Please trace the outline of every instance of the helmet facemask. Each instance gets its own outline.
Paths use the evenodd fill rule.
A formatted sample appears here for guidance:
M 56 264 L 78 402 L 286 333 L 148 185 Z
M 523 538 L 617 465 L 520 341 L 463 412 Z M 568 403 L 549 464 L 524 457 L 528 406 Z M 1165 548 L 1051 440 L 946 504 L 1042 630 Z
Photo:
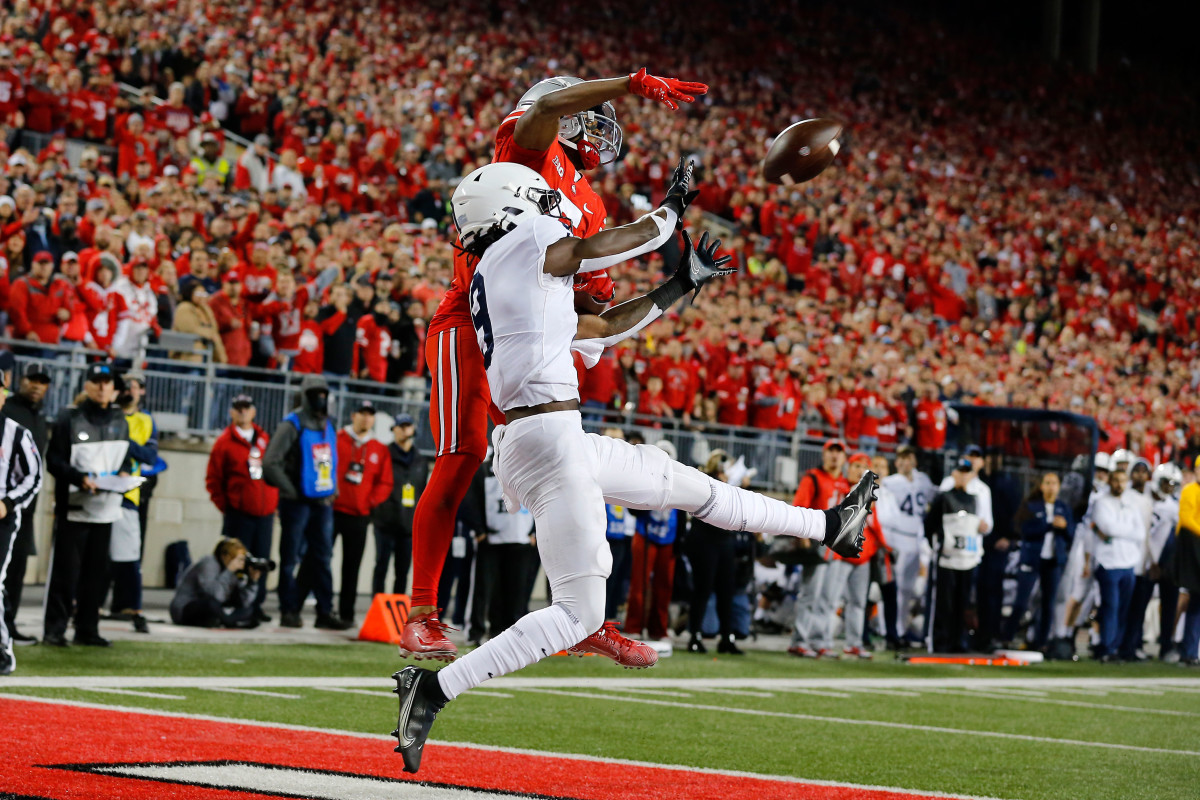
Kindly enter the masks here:
M 561 118 L 559 130 L 560 139 L 564 145 L 578 152 L 584 169 L 588 170 L 613 162 L 620 153 L 623 142 L 623 130 L 617 121 L 615 109 L 611 102 L 605 102 L 587 111 Z

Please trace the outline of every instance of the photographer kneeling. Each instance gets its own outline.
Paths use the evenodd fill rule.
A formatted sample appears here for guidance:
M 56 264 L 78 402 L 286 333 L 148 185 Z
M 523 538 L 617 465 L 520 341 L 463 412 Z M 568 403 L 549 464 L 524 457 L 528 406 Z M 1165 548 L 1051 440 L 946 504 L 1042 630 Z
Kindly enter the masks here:
M 170 605 L 171 618 L 175 624 L 201 627 L 254 628 L 258 626 L 257 582 L 263 573 L 274 568 L 274 562 L 264 559 L 248 558 L 247 548 L 237 539 L 225 538 L 218 543 L 212 555 L 206 556 L 191 566 L 183 576 Z

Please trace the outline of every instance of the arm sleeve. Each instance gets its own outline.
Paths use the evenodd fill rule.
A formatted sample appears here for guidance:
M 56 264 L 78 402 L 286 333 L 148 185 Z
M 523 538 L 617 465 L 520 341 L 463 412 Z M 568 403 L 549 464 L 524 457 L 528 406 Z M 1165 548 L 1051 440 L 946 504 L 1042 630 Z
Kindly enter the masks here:
M 206 487 L 212 501 L 221 513 L 225 513 L 227 506 L 227 500 L 225 492 L 225 477 L 222 473 L 221 466 L 223 462 L 224 454 L 223 439 L 218 439 L 211 452 L 206 469 Z
M 56 479 L 78 487 L 86 475 L 71 466 L 71 433 L 70 414 L 69 410 L 64 410 L 53 425 L 46 456 L 47 469 Z
M 298 489 L 287 474 L 287 460 L 289 452 L 300 436 L 292 423 L 284 420 L 276 429 L 269 442 L 263 461 L 263 475 L 266 483 L 278 489 L 282 499 L 295 499 L 299 497 Z
M 389 453 L 384 448 L 381 457 L 382 466 L 379 479 L 374 487 L 369 500 L 370 509 L 373 510 L 383 504 L 391 496 L 394 486 L 394 478 L 392 464 Z
M 983 490 L 977 496 L 977 515 L 987 524 L 987 530 L 983 533 L 986 535 L 990 534 L 994 529 L 994 521 L 992 509 L 992 501 L 990 489 L 980 480 Z
M 674 210 L 666 207 L 659 209 L 666 212 L 666 219 L 661 218 L 654 212 L 642 216 L 637 222 L 650 218 L 658 228 L 658 234 L 652 239 L 638 247 L 620 253 L 598 258 L 582 260 L 578 272 L 583 273 L 606 269 L 631 259 L 654 251 L 663 246 L 674 231 L 678 218 Z
M 196 577 L 198 587 L 203 594 L 214 598 L 224 604 L 228 598 L 231 591 L 236 585 L 236 576 L 223 568 L 214 556 L 211 560 L 206 560 L 200 564 Z
M 131 440 L 129 443 L 129 454 L 135 460 L 143 464 L 152 465 L 155 463 L 158 457 L 158 452 L 157 429 L 152 420 L 152 425 L 150 437 L 145 444 L 137 444 Z
M 1180 500 L 1178 530 L 1185 529 L 1194 535 L 1200 535 L 1200 483 L 1194 483 L 1187 486 L 1182 490 Z
M 9 470 L 9 486 L 5 487 L 5 496 L 3 501 L 10 513 L 16 509 L 25 508 L 36 496 L 42 484 L 42 460 L 30 432 L 23 427 L 19 429 L 17 446 L 11 457 L 12 461 Z
M 571 346 L 572 350 L 579 353 L 588 369 L 594 368 L 599 361 L 603 351 L 624 340 L 631 338 L 651 324 L 661 316 L 663 312 L 657 305 L 652 304 L 645 317 L 628 330 L 604 338 L 579 340 L 574 341 Z

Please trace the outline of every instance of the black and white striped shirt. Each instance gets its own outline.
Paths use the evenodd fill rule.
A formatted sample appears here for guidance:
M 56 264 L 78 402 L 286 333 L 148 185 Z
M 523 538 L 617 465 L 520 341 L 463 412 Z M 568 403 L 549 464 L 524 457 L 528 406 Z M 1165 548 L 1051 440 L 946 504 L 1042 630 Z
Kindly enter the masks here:
M 0 487 L 3 491 L 3 502 L 8 512 L 0 525 L 19 525 L 21 512 L 37 495 L 43 480 L 42 460 L 30 431 L 10 419 L 5 418 L 0 421 Z

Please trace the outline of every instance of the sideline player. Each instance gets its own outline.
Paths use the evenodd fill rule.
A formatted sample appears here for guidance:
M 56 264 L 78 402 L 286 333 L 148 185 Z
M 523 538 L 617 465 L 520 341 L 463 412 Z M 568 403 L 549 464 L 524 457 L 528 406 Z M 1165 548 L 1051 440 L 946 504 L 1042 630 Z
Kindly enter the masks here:
M 464 249 L 481 256 L 470 290 L 473 319 L 493 401 L 505 412 L 506 424 L 495 428 L 493 470 L 502 485 L 508 509 L 527 507 L 536 519 L 539 553 L 551 587 L 554 604 L 526 615 L 508 629 L 439 672 L 412 666 L 395 673 L 401 708 L 396 733 L 407 771 L 416 773 L 433 718 L 449 700 L 491 678 L 510 673 L 576 643 L 603 623 L 611 555 L 606 539 L 605 499 L 633 508 L 655 510 L 679 508 L 718 527 L 821 540 L 839 555 L 855 557 L 861 553 L 863 528 L 871 512 L 876 475 L 868 470 L 841 505 L 826 511 L 801 508 L 726 484 L 674 461 L 661 449 L 585 432 L 579 410 L 577 378 L 571 353 L 573 339 L 581 333 L 590 340 L 580 343 L 585 360 L 595 360 L 601 350 L 644 329 L 682 297 L 717 276 L 730 273 L 704 235 L 695 251 L 685 233 L 684 254 L 672 277 L 649 293 L 582 321 L 574 310 L 571 287 L 575 274 L 598 268 L 675 224 L 674 211 L 665 205 L 634 223 L 582 239 L 571 237 L 566 226 L 553 217 L 555 194 L 537 172 L 515 165 L 494 163 L 469 175 L 458 188 L 450 204 Z
M 897 449 L 895 460 L 896 472 L 882 479 L 881 484 L 894 497 L 899 513 L 886 515 L 884 534 L 894 554 L 898 604 L 897 631 L 888 631 L 888 637 L 919 639 L 916 633 L 911 633 L 910 622 L 913 603 L 920 595 L 918 586 L 921 563 L 921 545 L 924 535 L 924 522 L 928 507 L 938 491 L 925 473 L 916 469 L 917 459 L 915 450 L 910 445 L 902 445 Z
M 456 512 L 487 450 L 487 413 L 498 424 L 504 421 L 498 410 L 489 407 L 485 373 L 474 338 L 467 293 L 477 258 L 460 252 L 455 260 L 453 283 L 428 326 L 425 354 L 431 377 L 430 428 L 434 437 L 436 458 L 426 489 L 418 503 L 413 519 L 413 604 L 401 638 L 401 654 L 452 661 L 458 653 L 437 615 L 437 587 L 452 535 Z M 650 75 L 643 69 L 625 77 L 588 81 L 562 76 L 542 80 L 527 91 L 497 131 L 494 161 L 521 164 L 539 173 L 558 194 L 560 210 L 570 222 L 573 235 L 585 238 L 602 230 L 607 213 L 601 199 L 581 173 L 616 160 L 624 137 L 611 101 L 628 93 L 657 101 L 673 109 L 707 92 L 707 85 Z M 594 314 L 613 298 L 614 286 L 602 270 L 577 283 L 579 305 Z M 620 661 L 633 644 L 607 625 L 580 645 L 585 652 L 597 652 Z M 647 242 L 646 253 L 663 244 Z

